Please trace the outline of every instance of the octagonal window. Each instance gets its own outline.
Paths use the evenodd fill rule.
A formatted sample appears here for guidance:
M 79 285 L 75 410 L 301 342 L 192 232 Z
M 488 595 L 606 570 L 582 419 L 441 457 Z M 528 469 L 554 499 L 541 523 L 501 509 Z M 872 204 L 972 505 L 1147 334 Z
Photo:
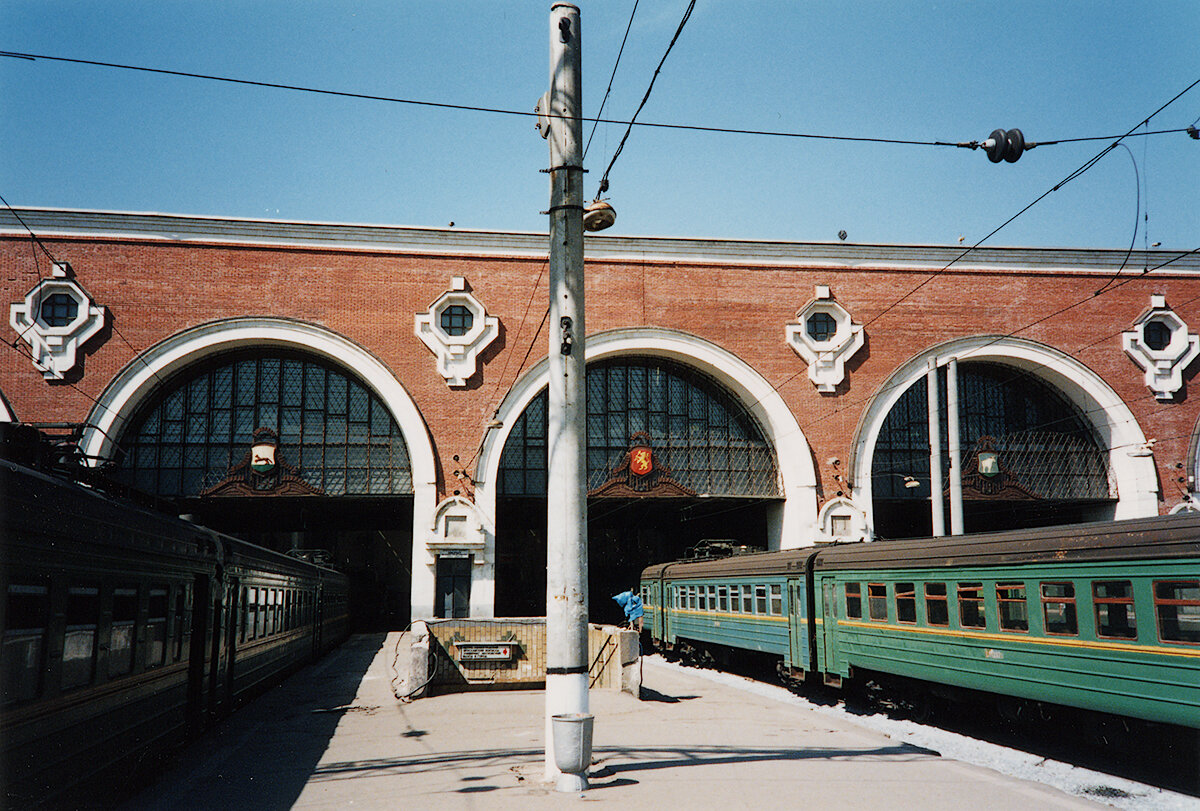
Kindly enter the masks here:
M 817 312 L 810 315 L 806 320 L 806 329 L 808 334 L 815 342 L 826 342 L 832 339 L 837 330 L 837 321 L 827 312 Z
M 1160 320 L 1152 320 L 1145 323 L 1143 330 L 1144 341 L 1147 347 L 1155 351 L 1160 351 L 1164 349 L 1169 345 L 1172 335 L 1172 330 L 1169 325 Z
M 40 320 L 46 325 L 52 327 L 60 327 L 67 326 L 75 320 L 78 314 L 78 303 L 71 295 L 64 293 L 54 293 L 43 300 L 40 310 Z
M 469 308 L 460 304 L 456 304 L 446 307 L 440 314 L 440 326 L 447 335 L 458 337 L 466 334 L 473 326 L 474 316 Z

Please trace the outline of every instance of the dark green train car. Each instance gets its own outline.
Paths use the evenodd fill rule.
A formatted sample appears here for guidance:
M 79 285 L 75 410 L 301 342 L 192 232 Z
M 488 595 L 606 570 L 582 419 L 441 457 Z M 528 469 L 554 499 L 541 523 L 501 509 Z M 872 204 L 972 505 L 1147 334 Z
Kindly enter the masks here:
M 815 619 L 822 630 L 815 650 L 816 668 L 835 679 L 870 672 L 1197 728 L 1200 722 L 1200 517 L 1166 517 L 927 540 L 863 544 L 822 549 L 814 561 Z

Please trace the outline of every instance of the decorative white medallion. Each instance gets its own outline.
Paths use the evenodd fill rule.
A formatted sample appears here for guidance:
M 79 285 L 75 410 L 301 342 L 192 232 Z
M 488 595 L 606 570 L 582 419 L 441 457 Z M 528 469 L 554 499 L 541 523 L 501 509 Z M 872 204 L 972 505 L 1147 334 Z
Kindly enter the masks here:
M 1158 400 L 1172 400 L 1183 385 L 1183 372 L 1200 354 L 1200 336 L 1188 332 L 1187 324 L 1169 308 L 1163 295 L 1151 295 L 1151 306 L 1135 322 L 1132 330 L 1122 333 L 1122 346 L 1129 357 L 1143 369 L 1145 385 L 1151 389 Z
M 833 393 L 845 377 L 845 364 L 865 343 L 864 327 L 853 323 L 850 314 L 834 300 L 828 286 L 818 285 L 814 299 L 797 313 L 797 323 L 786 325 L 786 341 L 809 365 L 808 376 L 821 393 Z
M 453 276 L 450 289 L 439 297 L 426 312 L 415 315 L 415 333 L 437 357 L 437 369 L 451 387 L 465 386 L 468 379 L 476 373 L 478 355 L 499 336 L 499 318 L 487 315 L 483 306 L 468 290 L 465 278 Z
M 69 263 L 53 263 L 52 277 L 38 282 L 21 302 L 12 304 L 10 311 L 10 324 L 30 347 L 33 364 L 43 375 L 46 380 L 62 380 L 67 372 L 76 367 L 79 348 L 104 327 L 106 312 L 104 307 L 96 305 L 84 289 L 75 281 Z

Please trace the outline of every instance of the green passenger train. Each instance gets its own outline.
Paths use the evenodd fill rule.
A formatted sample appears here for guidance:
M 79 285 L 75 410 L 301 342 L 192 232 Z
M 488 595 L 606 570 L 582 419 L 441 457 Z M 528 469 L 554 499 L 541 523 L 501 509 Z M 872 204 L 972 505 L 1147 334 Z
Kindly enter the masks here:
M 903 690 L 972 696 L 988 692 L 1025 705 L 1059 705 L 1200 729 L 1200 514 L 1183 515 L 928 539 L 832 545 L 658 564 L 646 568 L 640 577 L 646 628 L 655 648 L 730 656 L 749 650 L 774 657 L 781 674 L 793 679 L 820 678 L 837 687 L 847 680 L 893 683 Z

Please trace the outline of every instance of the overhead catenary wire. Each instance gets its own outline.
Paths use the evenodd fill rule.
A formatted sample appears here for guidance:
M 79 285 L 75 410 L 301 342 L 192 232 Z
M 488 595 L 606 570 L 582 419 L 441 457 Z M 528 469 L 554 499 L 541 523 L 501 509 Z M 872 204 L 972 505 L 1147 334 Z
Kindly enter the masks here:
M 613 84 L 636 13 L 639 0 L 635 0 L 626 30 L 622 40 L 606 90 L 596 116 L 601 116 L 611 92 Z M 599 122 L 598 118 L 594 122 L 583 152 L 585 160 Z
M 691 0 L 675 32 L 651 78 L 650 82 L 644 95 L 629 123 L 625 133 L 622 138 L 600 180 L 598 196 L 607 191 L 609 174 L 621 153 L 636 121 L 637 117 L 648 101 L 655 82 L 668 56 L 679 38 L 695 7 L 695 0 Z
M 548 113 L 394 97 L 212 75 L 150 67 L 29 53 L 0 51 L 0 57 L 34 61 L 42 60 L 134 71 L 266 88 L 408 105 L 529 118 L 562 117 Z M 979 142 L 910 139 L 822 134 L 790 131 L 718 127 L 689 124 L 636 121 L 598 117 L 580 117 L 580 121 L 664 129 L 737 135 L 791 138 L 855 143 L 935 147 L 979 147 Z M 1187 132 L 1187 127 L 1115 136 L 1099 136 L 1037 141 L 1038 146 L 1082 141 L 1182 133 Z

